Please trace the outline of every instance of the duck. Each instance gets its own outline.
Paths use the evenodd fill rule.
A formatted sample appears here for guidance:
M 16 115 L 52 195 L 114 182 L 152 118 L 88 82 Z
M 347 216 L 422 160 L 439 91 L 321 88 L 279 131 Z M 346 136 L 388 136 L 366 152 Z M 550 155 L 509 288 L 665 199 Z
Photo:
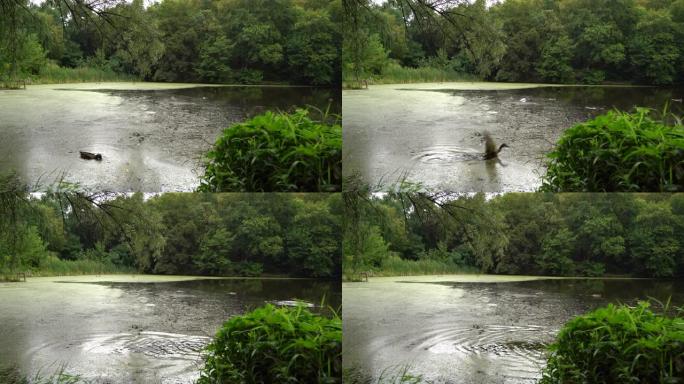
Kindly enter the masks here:
M 83 151 L 78 151 L 80 152 L 80 156 L 82 159 L 91 160 L 95 160 L 99 161 L 102 160 L 102 155 L 98 153 L 94 153 Z
M 498 157 L 498 155 L 503 148 L 510 147 L 504 143 L 500 145 L 497 150 L 496 144 L 491 136 L 488 132 L 484 133 L 485 142 L 485 146 L 484 159 L 487 160 L 493 159 Z

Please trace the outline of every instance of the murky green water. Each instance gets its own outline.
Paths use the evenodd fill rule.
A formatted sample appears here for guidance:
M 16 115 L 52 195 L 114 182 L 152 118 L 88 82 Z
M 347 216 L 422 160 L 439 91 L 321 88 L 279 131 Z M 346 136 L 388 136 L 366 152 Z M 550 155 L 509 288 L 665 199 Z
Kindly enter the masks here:
M 31 279 L 26 283 L 0 283 L 0 362 L 4 365 L 17 365 L 22 372 L 33 374 L 40 371 L 46 374 L 64 365 L 68 373 L 77 374 L 93 383 L 191 383 L 197 378 L 202 364 L 201 351 L 222 324 L 231 317 L 269 302 L 287 306 L 294 299 L 309 302 L 317 312 L 322 310 L 319 306 L 324 295 L 330 306 L 339 307 L 341 300 L 340 283 L 306 279 L 232 279 L 173 281 L 177 279 L 145 279 L 144 275 L 122 280 L 120 276 L 102 277 Z
M 410 371 L 436 383 L 470 384 L 501 383 L 534 383 L 545 363 L 544 348 L 551 342 L 564 323 L 575 316 L 611 302 L 632 303 L 648 297 L 664 300 L 671 296 L 675 305 L 684 305 L 684 282 L 628 279 L 567 279 L 519 281 L 496 278 L 468 276 L 460 278 L 434 276 L 430 277 L 373 279 L 368 283 L 343 283 L 344 365 L 370 377 L 389 376 L 400 367 L 410 366 Z
M 544 166 L 545 154 L 549 152 L 564 130 L 577 123 L 613 108 L 629 110 L 636 105 L 661 109 L 668 102 L 674 112 L 684 113 L 684 89 L 644 87 L 544 87 L 529 84 L 471 83 L 445 83 L 440 84 L 384 85 L 372 86 L 367 90 L 343 91 L 344 141 L 344 171 L 346 175 L 356 174 L 372 186 L 378 188 L 405 179 L 431 189 L 462 192 L 473 191 L 495 192 L 536 190 L 541 185 L 541 177 L 545 172 Z M 509 145 L 499 156 L 500 160 L 474 160 L 470 154 L 483 152 L 483 135 L 488 130 L 498 143 L 505 143 Z
M 136 83 L 98 83 L 94 84 L 45 85 L 29 86 L 27 90 L 0 90 L 0 172 L 16 171 L 32 186 L 37 184 L 44 186 L 62 178 L 69 182 L 78 183 L 85 189 L 121 192 L 138 191 L 148 192 L 193 190 L 199 183 L 199 176 L 203 174 L 202 157 L 211 147 L 222 130 L 231 124 L 266 110 L 288 110 L 295 106 L 311 105 L 324 109 L 331 103 L 333 111 L 340 112 L 340 93 L 329 89 L 301 87 L 217 87 L 180 84 Z M 100 162 L 79 159 L 80 150 L 101 153 L 104 159 Z

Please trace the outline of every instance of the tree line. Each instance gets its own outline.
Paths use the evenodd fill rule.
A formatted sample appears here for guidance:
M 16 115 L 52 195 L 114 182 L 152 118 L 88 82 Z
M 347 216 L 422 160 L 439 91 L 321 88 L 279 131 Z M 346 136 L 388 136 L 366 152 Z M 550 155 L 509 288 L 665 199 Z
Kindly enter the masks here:
M 170 193 L 146 197 L 139 193 L 127 196 L 88 196 L 71 193 L 48 193 L 41 197 L 21 195 L 10 204 L 2 200 L 3 214 L 0 218 L 0 272 L 32 271 L 36 274 L 57 274 L 59 266 L 94 264 L 106 271 L 124 271 L 160 274 L 179 274 L 225 276 L 256 276 L 267 274 L 325 278 L 339 276 L 341 260 L 341 198 L 334 194 L 232 194 Z M 79 274 L 92 271 L 71 271 Z
M 498 196 L 479 194 L 469 196 L 435 195 L 423 193 L 391 193 L 383 196 L 348 193 L 345 199 L 347 221 L 345 227 L 345 270 L 351 274 L 370 269 L 380 271 L 389 263 L 399 261 L 430 261 L 450 267 L 444 270 L 479 271 L 484 273 L 538 275 L 583 276 L 624 275 L 650 277 L 670 277 L 684 275 L 684 194 L 595 194 L 587 193 L 573 194 L 509 193 Z
M 490 81 L 572 83 L 633 82 L 647 84 L 668 84 L 684 82 L 684 0 L 505 0 L 491 4 L 484 0 L 467 1 L 463 0 L 388 0 L 381 4 L 367 0 L 345 0 L 348 23 L 346 27 L 343 56 L 345 79 L 365 77 L 380 77 L 398 68 L 435 68 L 447 75 L 473 75 Z
M 120 0 L 51 0 L 36 4 L 27 0 L 0 0 L 0 77 L 46 77 L 60 68 L 93 68 L 146 80 L 169 82 L 245 83 L 276 82 L 319 85 L 339 84 L 342 10 L 339 0 L 163 0 L 146 7 L 143 0 L 124 1 Z

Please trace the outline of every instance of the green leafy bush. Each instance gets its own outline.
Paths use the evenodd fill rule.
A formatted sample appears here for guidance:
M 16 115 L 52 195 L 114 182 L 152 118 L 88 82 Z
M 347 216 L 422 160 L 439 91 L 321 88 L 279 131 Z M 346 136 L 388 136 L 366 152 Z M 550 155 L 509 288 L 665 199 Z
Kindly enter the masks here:
M 609 305 L 574 319 L 567 323 L 560 332 L 555 343 L 550 346 L 551 353 L 546 367 L 543 372 L 542 384 L 559 383 L 681 383 L 684 378 L 684 319 L 680 317 L 670 317 L 653 313 L 646 302 L 641 302 L 635 307 Z
M 278 191 L 327 192 L 341 190 L 342 146 L 342 129 L 339 123 L 328 124 L 312 120 L 307 110 L 297 109 L 293 114 L 268 112 L 241 123 L 236 124 L 225 130 L 207 156 L 206 171 L 199 190 L 212 192 L 229 191 Z
M 585 191 L 592 192 L 609 191 L 684 191 L 684 127 L 679 120 L 675 125 L 670 125 L 655 117 L 652 110 L 638 107 L 634 113 L 611 111 L 594 119 L 568 129 L 560 139 L 556 148 L 549 156 L 548 171 L 543 181 L 542 191 L 562 192 Z
M 341 365 L 342 326 L 340 317 L 336 315 L 330 319 L 310 312 L 302 306 L 294 308 L 279 308 L 269 304 L 247 314 L 229 319 L 218 332 L 214 340 L 207 348 L 206 363 L 199 380 L 198 384 L 221 383 L 341 383 L 342 370 Z

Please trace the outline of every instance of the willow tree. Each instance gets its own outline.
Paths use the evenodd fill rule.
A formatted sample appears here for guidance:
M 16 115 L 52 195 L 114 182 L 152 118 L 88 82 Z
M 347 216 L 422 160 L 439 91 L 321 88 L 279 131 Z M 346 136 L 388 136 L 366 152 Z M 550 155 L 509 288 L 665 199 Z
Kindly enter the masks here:
M 9 81 L 15 81 L 19 78 L 20 72 L 19 62 L 23 51 L 28 40 L 22 32 L 26 25 L 40 22 L 33 12 L 32 7 L 28 0 L 0 0 L 0 59 L 5 55 L 7 60 L 0 60 L 6 62 L 5 68 L 0 68 L 0 74 L 7 72 Z M 100 32 L 104 32 L 102 27 L 107 24 L 113 25 L 114 19 L 117 15 L 113 9 L 116 4 L 125 3 L 125 0 L 45 0 L 45 2 L 57 10 L 60 16 L 62 26 L 66 28 L 67 23 L 73 23 L 78 27 L 93 24 Z

